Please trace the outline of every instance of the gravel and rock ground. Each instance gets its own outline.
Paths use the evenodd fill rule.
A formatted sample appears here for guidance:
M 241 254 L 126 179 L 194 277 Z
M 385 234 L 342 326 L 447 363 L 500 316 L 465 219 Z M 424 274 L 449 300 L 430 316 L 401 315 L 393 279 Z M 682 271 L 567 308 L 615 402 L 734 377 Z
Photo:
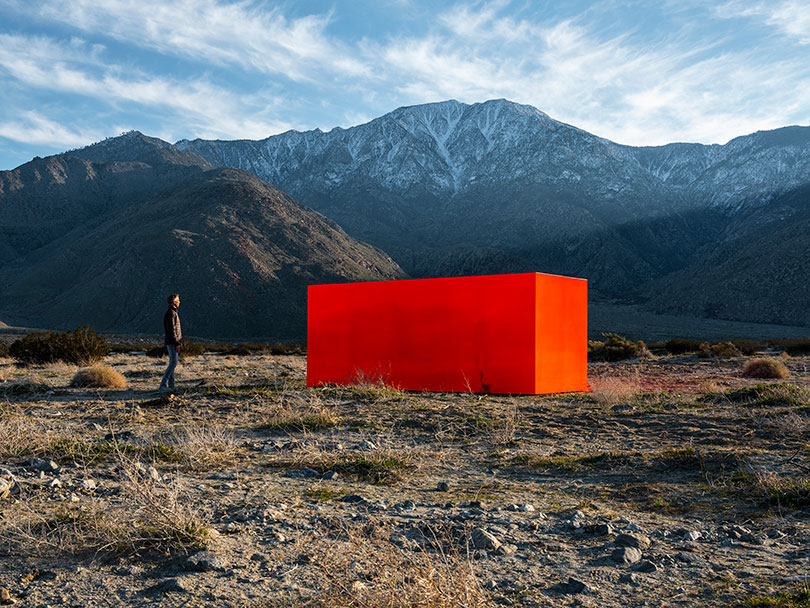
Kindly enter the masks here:
M 104 362 L 127 377 L 128 389 L 70 388 L 75 367 L 60 365 L 19 367 L 0 358 L 0 603 L 30 606 L 607 606 L 810 606 L 810 378 L 808 358 L 785 359 L 792 377 L 783 381 L 756 381 L 740 376 L 744 358 L 720 361 L 686 357 L 590 365 L 591 393 L 540 397 L 404 392 L 380 385 L 305 388 L 305 358 L 294 356 L 204 354 L 178 367 L 179 386 L 172 397 L 155 393 L 165 362 L 133 352 L 109 356 Z

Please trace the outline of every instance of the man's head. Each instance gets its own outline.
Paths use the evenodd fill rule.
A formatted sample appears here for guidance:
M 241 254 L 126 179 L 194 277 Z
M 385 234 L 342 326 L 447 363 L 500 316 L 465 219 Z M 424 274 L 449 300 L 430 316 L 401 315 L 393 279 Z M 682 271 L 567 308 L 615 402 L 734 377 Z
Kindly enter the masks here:
M 167 300 L 170 307 L 175 308 L 175 309 L 179 307 L 180 303 L 180 299 L 179 294 L 173 294 L 169 296 L 168 296 Z

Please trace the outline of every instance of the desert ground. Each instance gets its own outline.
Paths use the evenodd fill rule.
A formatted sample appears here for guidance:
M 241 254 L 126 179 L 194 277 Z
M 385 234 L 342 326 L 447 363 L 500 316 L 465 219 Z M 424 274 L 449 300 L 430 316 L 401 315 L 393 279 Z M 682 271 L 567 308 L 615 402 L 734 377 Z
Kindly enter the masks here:
M 792 375 L 787 380 L 754 380 L 740 375 L 746 357 L 719 360 L 687 355 L 589 364 L 590 393 L 524 396 L 405 392 L 379 384 L 306 388 L 304 356 L 204 354 L 181 363 L 173 397 L 155 393 L 166 362 L 135 350 L 110 355 L 103 362 L 124 375 L 128 388 L 71 388 L 75 365 L 16 366 L 10 358 L 0 362 L 0 601 L 28 606 L 590 606 L 810 606 L 810 357 L 783 358 Z

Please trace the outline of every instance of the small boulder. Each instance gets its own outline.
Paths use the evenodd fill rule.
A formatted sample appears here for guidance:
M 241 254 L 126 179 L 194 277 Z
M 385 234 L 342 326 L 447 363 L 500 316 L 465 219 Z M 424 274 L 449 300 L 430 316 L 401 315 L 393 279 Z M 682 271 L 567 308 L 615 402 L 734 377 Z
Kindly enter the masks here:
M 622 533 L 617 536 L 614 541 L 615 544 L 620 547 L 630 547 L 645 550 L 651 546 L 651 540 L 646 535 L 639 533 Z
M 185 567 L 189 570 L 200 572 L 213 571 L 222 571 L 226 569 L 227 565 L 226 561 L 221 557 L 213 553 L 206 551 L 201 551 L 190 556 L 185 563 Z
M 625 547 L 627 546 L 617 548 L 612 552 L 611 557 L 613 561 L 619 564 L 633 564 L 640 561 L 642 553 L 637 547 Z
M 480 527 L 476 527 L 471 534 L 471 538 L 473 545 L 476 549 L 482 549 L 488 551 L 496 551 L 500 548 L 502 544 L 494 535 Z

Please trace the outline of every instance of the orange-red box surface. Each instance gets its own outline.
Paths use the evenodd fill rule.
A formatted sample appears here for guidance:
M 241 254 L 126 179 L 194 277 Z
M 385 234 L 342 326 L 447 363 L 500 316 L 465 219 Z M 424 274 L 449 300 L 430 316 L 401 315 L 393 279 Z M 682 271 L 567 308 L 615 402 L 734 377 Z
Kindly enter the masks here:
M 315 386 L 328 383 L 344 384 L 381 381 L 388 385 L 407 390 L 417 390 L 525 394 L 541 394 L 587 390 L 587 280 L 539 273 L 516 274 L 317 285 L 308 286 L 307 351 L 307 386 Z

